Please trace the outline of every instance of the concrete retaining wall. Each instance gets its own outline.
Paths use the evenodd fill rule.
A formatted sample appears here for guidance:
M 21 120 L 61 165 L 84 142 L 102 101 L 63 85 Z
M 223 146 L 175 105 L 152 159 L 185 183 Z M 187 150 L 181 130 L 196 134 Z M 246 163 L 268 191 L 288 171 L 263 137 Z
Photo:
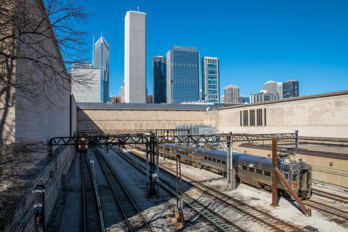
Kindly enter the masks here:
M 92 131 L 108 133 L 117 130 L 134 130 L 138 129 L 140 130 L 163 129 L 173 129 L 177 125 L 202 124 L 205 117 L 205 111 L 191 111 L 187 110 L 183 111 L 147 110 L 105 110 L 86 109 L 77 111 L 77 130 L 82 131 Z
M 32 190 L 38 185 L 43 185 L 46 190 L 44 194 L 44 205 L 43 203 L 45 223 L 47 228 L 47 224 L 51 218 L 59 194 L 64 184 L 64 179 L 70 168 L 75 156 L 75 146 L 67 146 L 58 153 L 43 172 L 36 180 L 33 186 L 28 191 L 26 195 L 20 200 L 18 204 L 0 227 L 0 231 L 36 231 L 36 227 L 37 227 L 35 219 L 34 205 L 41 204 L 40 199 L 42 199 L 42 193 L 33 193 Z

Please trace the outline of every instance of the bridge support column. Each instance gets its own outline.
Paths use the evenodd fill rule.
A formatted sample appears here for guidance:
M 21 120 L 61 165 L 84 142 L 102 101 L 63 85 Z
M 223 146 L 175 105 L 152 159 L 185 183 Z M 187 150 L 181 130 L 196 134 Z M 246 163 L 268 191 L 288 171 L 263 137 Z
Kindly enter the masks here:
M 159 164 L 159 160 L 158 153 L 156 153 L 157 142 L 156 141 L 156 137 L 154 134 L 150 134 L 148 142 L 146 144 L 146 158 L 147 178 L 147 192 L 146 197 L 149 198 L 157 198 L 159 197 L 158 192 L 158 181 L 155 180 L 158 180 Z

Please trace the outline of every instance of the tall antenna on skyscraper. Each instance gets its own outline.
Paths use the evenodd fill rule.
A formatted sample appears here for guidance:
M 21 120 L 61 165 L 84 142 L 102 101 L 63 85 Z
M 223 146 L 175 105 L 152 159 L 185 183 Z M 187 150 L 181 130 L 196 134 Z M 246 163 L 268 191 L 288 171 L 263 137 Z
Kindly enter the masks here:
M 94 35 L 93 36 L 92 52 L 92 67 L 94 67 L 94 63 L 95 49 L 94 39 Z

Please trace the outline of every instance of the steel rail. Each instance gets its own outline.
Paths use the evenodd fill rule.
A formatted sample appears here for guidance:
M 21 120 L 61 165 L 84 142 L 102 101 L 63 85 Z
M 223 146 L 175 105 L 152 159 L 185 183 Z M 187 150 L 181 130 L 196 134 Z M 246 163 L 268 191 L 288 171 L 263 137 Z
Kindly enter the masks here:
M 304 204 L 323 212 L 339 217 L 343 218 L 346 220 L 348 220 L 348 212 L 346 211 L 341 210 L 337 208 L 331 206 L 318 202 L 311 199 L 309 199 L 302 203 Z M 332 212 L 335 211 L 337 212 Z
M 241 201 L 234 198 L 224 193 L 198 182 L 195 180 L 183 174 L 181 174 L 183 178 L 188 183 L 195 187 L 201 191 L 215 199 L 217 199 L 226 204 L 230 207 L 255 220 L 267 226 L 276 230 L 284 230 L 284 227 L 287 227 L 291 229 L 291 231 L 302 231 L 302 230 L 292 225 L 266 213 Z M 174 171 L 162 165 L 159 165 L 162 169 L 172 174 Z M 271 222 L 264 221 L 265 219 L 248 211 L 253 211 L 259 214 L 264 217 L 268 218 Z M 227 202 L 223 198 L 231 200 L 235 203 L 239 204 L 240 206 Z M 220 195 L 222 197 L 218 197 L 216 194 Z M 282 228 L 279 228 L 279 225 L 282 225 Z M 138 152 L 138 156 L 141 156 Z M 240 208 L 244 206 L 244 209 Z M 207 189 L 205 190 L 201 188 Z
M 107 180 L 122 213 L 126 221 L 130 231 L 137 231 L 140 229 L 138 228 L 134 228 L 135 223 L 130 221 L 128 215 L 134 215 L 134 213 L 138 215 L 142 221 L 143 225 L 147 231 L 152 231 L 149 225 L 134 202 L 124 186 L 118 176 L 114 171 L 110 164 L 105 158 L 98 150 L 99 149 L 94 148 L 93 150 L 98 160 Z M 133 209 L 133 213 L 126 212 L 125 207 L 131 205 Z M 124 201 L 122 200 L 129 200 L 127 201 L 131 204 L 128 204 Z M 113 180 L 110 179 L 114 176 Z M 129 207 L 127 207 L 128 209 L 129 211 Z
M 183 193 L 183 197 L 177 194 L 174 186 L 170 184 L 161 178 L 160 177 L 159 183 L 163 188 L 173 195 L 178 197 L 182 199 L 185 203 L 187 205 L 193 209 L 209 221 L 218 228 L 223 231 L 245 231 L 236 225 L 232 222 L 218 214 L 212 210 L 208 208 L 201 203 L 187 195 Z M 129 163 L 135 167 L 140 171 L 145 174 L 147 172 L 144 166 L 140 165 L 138 162 L 126 155 L 121 151 L 114 149 L 112 149 Z
M 325 197 L 333 200 L 338 201 L 342 203 L 348 204 L 348 198 L 346 197 L 335 194 L 334 194 L 327 192 L 316 189 L 312 189 L 312 192 L 319 196 Z
M 83 207 L 83 231 L 101 231 L 105 232 L 105 230 L 103 218 L 102 211 L 100 207 L 100 199 L 98 199 L 98 195 L 96 191 L 95 186 L 93 182 L 93 176 L 91 168 L 89 164 L 89 159 L 85 153 L 85 159 L 83 159 L 83 154 L 80 154 L 81 178 L 82 183 Z M 87 164 L 86 166 L 83 164 Z

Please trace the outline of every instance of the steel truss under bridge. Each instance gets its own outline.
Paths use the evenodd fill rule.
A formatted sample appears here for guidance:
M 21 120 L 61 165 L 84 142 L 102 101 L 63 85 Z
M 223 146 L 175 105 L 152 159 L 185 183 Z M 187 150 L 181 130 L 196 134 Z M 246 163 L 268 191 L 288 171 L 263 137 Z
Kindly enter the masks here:
M 270 140 L 277 137 L 277 140 L 295 140 L 295 150 L 298 151 L 298 130 L 293 133 L 256 134 L 235 134 L 231 133 L 227 134 L 186 134 L 176 135 L 174 130 L 157 130 L 156 133 L 136 134 L 79 134 L 78 136 L 70 137 L 54 137 L 49 142 L 50 155 L 52 152 L 54 146 L 65 145 L 76 145 L 78 140 L 81 138 L 87 138 L 90 146 L 97 145 L 105 145 L 109 150 L 113 145 L 120 146 L 135 144 L 146 144 L 147 170 L 149 174 L 147 186 L 150 186 L 146 195 L 148 197 L 158 197 L 158 185 L 155 185 L 156 179 L 158 179 L 159 161 L 157 145 L 167 143 L 193 144 L 204 143 L 226 143 L 227 147 L 227 189 L 235 189 L 235 172 L 233 168 L 232 142 L 246 142 Z

